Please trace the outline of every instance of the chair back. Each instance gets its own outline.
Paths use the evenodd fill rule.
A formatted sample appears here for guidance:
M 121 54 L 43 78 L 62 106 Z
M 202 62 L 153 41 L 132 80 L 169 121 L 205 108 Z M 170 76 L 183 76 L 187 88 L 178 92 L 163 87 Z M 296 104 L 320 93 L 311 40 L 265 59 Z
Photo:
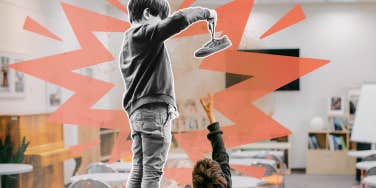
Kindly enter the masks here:
M 89 165 L 87 169 L 87 173 L 89 174 L 98 173 L 116 173 L 117 171 L 110 167 L 108 164 L 104 163 L 93 163 Z
M 374 155 L 370 155 L 362 159 L 362 161 L 376 161 L 376 154 L 372 154 Z
M 366 171 L 366 176 L 376 176 L 376 167 L 373 167 L 369 169 Z
M 92 179 L 83 179 L 72 183 L 69 188 L 110 188 L 112 187 L 104 182 L 98 180 Z
M 256 162 L 255 162 L 250 165 L 255 166 L 257 166 L 262 167 L 266 169 L 264 175 L 265 176 L 270 176 L 274 174 L 278 173 L 278 171 L 274 166 L 267 164 Z
M 259 155 L 253 158 L 266 159 L 267 159 L 275 161 L 280 170 L 279 173 L 283 175 L 285 175 L 287 171 L 287 166 L 281 158 L 275 155 L 271 154 L 266 154 L 268 155 Z

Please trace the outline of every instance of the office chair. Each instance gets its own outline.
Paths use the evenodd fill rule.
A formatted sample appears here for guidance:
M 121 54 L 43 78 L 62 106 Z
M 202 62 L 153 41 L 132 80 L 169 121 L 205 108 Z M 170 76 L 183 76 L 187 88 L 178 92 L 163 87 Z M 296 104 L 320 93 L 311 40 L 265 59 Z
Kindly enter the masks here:
M 370 155 L 362 159 L 362 163 L 364 161 L 376 161 L 376 154 L 372 154 L 374 155 Z
M 110 167 L 108 164 L 104 163 L 93 163 L 89 165 L 87 169 L 87 173 L 89 174 L 98 173 L 117 173 L 117 171 Z

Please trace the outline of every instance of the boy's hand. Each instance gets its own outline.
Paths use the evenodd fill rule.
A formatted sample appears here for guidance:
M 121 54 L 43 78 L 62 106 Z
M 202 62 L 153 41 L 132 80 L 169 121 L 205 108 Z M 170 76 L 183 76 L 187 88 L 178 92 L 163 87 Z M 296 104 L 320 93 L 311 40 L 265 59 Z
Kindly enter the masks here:
M 216 23 L 217 21 L 217 14 L 216 10 L 212 9 L 209 9 L 210 14 L 208 20 L 207 18 L 208 22 L 211 22 Z
M 217 20 L 217 14 L 216 10 L 212 9 L 209 9 L 210 14 L 208 20 L 207 18 L 209 30 L 212 38 L 213 41 L 215 37 L 215 28 Z
M 209 30 L 212 36 L 212 39 L 214 39 L 215 27 L 217 23 L 217 11 L 213 10 L 214 9 L 209 9 L 210 14 L 208 20 Z
M 214 123 L 215 121 L 215 117 L 213 113 L 213 109 L 214 101 L 213 99 L 214 97 L 212 93 L 211 92 L 208 96 L 208 97 L 200 99 L 200 101 L 202 105 L 202 106 L 207 114 L 208 118 L 210 122 L 210 123 Z

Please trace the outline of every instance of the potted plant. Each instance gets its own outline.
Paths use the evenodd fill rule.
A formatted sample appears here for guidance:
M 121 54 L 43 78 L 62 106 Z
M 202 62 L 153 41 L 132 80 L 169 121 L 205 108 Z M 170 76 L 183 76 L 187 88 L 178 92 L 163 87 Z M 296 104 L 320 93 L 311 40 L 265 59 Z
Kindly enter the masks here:
M 30 142 L 26 142 L 26 140 L 24 136 L 22 142 L 22 143 L 15 153 L 13 153 L 14 149 L 15 149 L 13 145 L 11 144 L 10 137 L 11 136 L 7 135 L 4 141 L 0 139 L 0 163 L 22 163 L 24 159 L 24 153 L 26 150 Z M 15 187 L 17 181 L 16 181 L 18 176 L 16 175 L 3 175 L 1 180 L 2 186 L 0 187 L 7 188 Z

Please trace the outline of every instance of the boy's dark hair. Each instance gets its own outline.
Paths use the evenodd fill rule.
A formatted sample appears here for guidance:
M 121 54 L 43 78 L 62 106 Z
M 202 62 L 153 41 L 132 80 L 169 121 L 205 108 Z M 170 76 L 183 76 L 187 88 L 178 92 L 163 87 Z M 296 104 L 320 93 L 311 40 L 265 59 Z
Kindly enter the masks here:
M 131 24 L 135 21 L 139 21 L 142 19 L 143 15 L 143 11 L 147 8 L 149 9 L 151 15 L 156 16 L 158 15 L 163 19 L 167 18 L 169 14 L 170 10 L 169 3 L 165 0 L 130 0 L 128 4 L 129 17 Z
M 211 159 L 206 158 L 201 160 L 197 162 L 194 168 L 192 174 L 193 182 L 193 188 L 226 188 L 227 186 L 227 181 L 224 176 L 220 166 L 217 162 Z

